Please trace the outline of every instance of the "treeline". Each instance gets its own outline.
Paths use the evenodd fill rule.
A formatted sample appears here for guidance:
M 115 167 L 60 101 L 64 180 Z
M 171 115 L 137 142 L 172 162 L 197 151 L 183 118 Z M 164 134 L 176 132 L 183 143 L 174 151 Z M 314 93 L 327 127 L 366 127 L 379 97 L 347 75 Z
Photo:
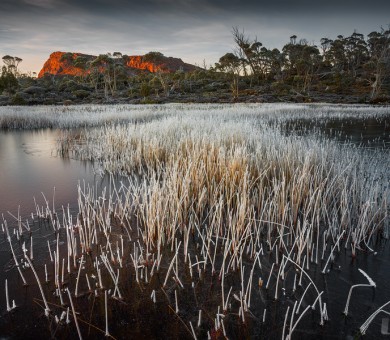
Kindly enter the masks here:
M 383 94 L 389 94 L 390 84 L 390 30 L 373 31 L 366 37 L 362 34 L 355 32 L 348 36 L 338 35 L 336 39 L 322 38 L 319 46 L 311 44 L 305 39 L 299 39 L 294 35 L 290 37 L 290 41 L 281 50 L 268 48 L 256 39 L 252 40 L 237 28 L 233 28 L 233 35 L 236 46 L 236 53 L 227 53 L 219 59 L 219 63 L 215 65 L 215 69 L 233 75 L 232 92 L 237 97 L 239 93 L 239 78 L 243 76 L 251 78 L 251 84 L 272 83 L 273 87 L 281 89 L 285 88 L 305 94 L 309 94 L 311 90 L 324 91 L 330 91 L 341 93 L 355 89 L 365 92 L 369 92 L 370 98 L 375 98 Z
M 63 54 L 62 59 L 70 68 L 74 67 L 83 71 L 78 74 L 57 76 L 49 74 L 37 79 L 35 74 L 21 74 L 18 69 L 21 58 L 8 56 L 3 57 L 4 64 L 0 77 L 0 105 L 21 105 L 75 103 L 152 103 L 177 102 L 229 102 L 233 101 L 262 102 L 288 101 L 301 102 L 390 103 L 390 30 L 383 30 L 372 32 L 366 36 L 356 32 L 348 36 L 338 36 L 334 39 L 322 38 L 318 46 L 292 35 L 287 43 L 281 50 L 268 48 L 256 39 L 252 39 L 236 27 L 232 31 L 235 44 L 234 52 L 224 54 L 214 66 L 194 68 L 191 72 L 179 68 L 169 72 L 162 72 L 158 70 L 130 71 L 125 67 L 128 56 L 115 52 L 93 58 Z M 158 52 L 150 52 L 144 56 L 144 62 L 155 62 L 167 57 Z

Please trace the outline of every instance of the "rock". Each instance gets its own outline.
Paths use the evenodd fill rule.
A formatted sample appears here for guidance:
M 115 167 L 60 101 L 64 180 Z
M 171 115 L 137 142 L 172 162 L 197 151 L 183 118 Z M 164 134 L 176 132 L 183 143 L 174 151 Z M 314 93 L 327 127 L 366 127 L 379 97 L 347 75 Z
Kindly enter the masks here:
M 184 62 L 180 58 L 167 57 L 162 55 L 152 61 L 150 61 L 142 55 L 137 55 L 135 56 L 127 56 L 123 58 L 117 59 L 117 62 L 123 65 L 127 69 L 128 73 L 134 73 L 134 70 L 142 70 L 154 73 L 156 72 L 171 73 L 181 70 L 187 72 L 198 70 L 201 68 Z M 88 65 L 88 61 L 96 60 L 96 56 L 78 53 L 62 52 L 58 51 L 52 53 L 47 61 L 46 61 L 38 75 L 38 78 L 42 78 L 46 75 L 57 75 L 86 76 L 90 71 L 87 66 L 85 69 L 75 65 L 76 58 L 81 57 L 85 60 L 85 64 Z
M 144 56 L 141 55 L 137 56 L 129 56 L 126 63 L 127 67 L 140 70 L 146 70 L 152 73 L 158 72 L 158 71 L 170 73 L 175 72 L 179 70 L 183 70 L 185 72 L 193 71 L 200 68 L 193 65 L 185 63 L 179 58 L 168 57 L 162 56 L 153 62 L 145 60 Z
M 57 75 L 64 75 L 81 76 L 87 74 L 87 72 L 79 67 L 74 66 L 71 61 L 75 60 L 79 56 L 84 56 L 87 60 L 91 60 L 95 58 L 94 56 L 86 55 L 78 53 L 73 53 L 70 58 L 64 59 L 63 56 L 69 53 L 61 52 L 57 51 L 52 53 L 47 61 L 46 61 L 38 75 L 38 78 L 43 78 L 46 74 Z

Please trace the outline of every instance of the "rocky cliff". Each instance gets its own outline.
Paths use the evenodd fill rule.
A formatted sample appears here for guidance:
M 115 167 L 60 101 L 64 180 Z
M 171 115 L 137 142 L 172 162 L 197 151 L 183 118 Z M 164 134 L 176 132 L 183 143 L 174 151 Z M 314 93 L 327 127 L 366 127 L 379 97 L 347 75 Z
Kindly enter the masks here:
M 170 73 L 178 70 L 182 70 L 185 72 L 189 72 L 197 69 L 197 67 L 193 65 L 183 62 L 180 58 L 167 57 L 155 52 L 152 52 L 146 55 L 132 56 L 125 55 L 113 60 L 117 63 L 121 64 L 125 69 L 129 73 L 136 71 L 144 71 L 153 73 L 158 72 Z M 91 70 L 90 63 L 96 60 L 96 56 L 78 53 L 64 52 L 57 51 L 52 53 L 47 61 L 46 61 L 38 75 L 39 79 L 46 74 L 57 75 L 63 75 L 80 76 L 88 74 Z
M 78 56 L 83 56 L 82 54 L 76 53 L 72 53 L 70 58 L 65 58 L 63 57 L 69 53 L 61 52 L 53 52 L 43 66 L 41 70 L 38 75 L 39 78 L 43 77 L 45 74 L 60 75 L 65 75 L 80 76 L 86 73 L 86 71 L 80 67 L 75 66 L 73 62 Z

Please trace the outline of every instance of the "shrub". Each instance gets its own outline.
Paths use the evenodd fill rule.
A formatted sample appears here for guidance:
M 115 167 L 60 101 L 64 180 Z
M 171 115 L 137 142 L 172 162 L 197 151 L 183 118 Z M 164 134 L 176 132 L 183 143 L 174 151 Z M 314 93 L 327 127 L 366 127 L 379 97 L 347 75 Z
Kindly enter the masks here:
M 16 93 L 12 98 L 11 100 L 11 104 L 14 105 L 26 105 L 27 103 L 26 101 L 20 93 Z
M 148 53 L 143 56 L 143 61 L 146 62 L 150 62 L 155 63 L 161 61 L 164 57 L 164 55 L 162 53 L 153 51 Z
M 289 93 L 290 87 L 290 86 L 283 82 L 275 82 L 271 84 L 271 89 L 274 93 L 279 94 L 285 95 Z
M 146 97 L 150 95 L 151 88 L 150 87 L 148 83 L 144 82 L 141 84 L 140 91 L 140 95 L 144 97 Z
M 82 99 L 89 97 L 91 93 L 90 92 L 90 91 L 85 90 L 81 89 L 80 90 L 76 90 L 72 92 L 77 98 Z

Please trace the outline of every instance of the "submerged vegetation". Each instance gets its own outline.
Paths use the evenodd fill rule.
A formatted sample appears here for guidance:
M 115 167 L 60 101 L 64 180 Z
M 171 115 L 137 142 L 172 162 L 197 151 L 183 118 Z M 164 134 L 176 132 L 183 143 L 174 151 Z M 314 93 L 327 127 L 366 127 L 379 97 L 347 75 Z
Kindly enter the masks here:
M 1 128 L 86 127 L 81 130 L 65 130 L 57 145 L 60 156 L 93 162 L 97 173 L 109 177 L 109 185 L 101 189 L 85 184 L 79 184 L 76 213 L 45 198 L 43 207 L 37 203 L 31 220 L 25 222 L 19 215 L 8 221 L 3 215 L 2 226 L 18 269 L 13 271 L 34 288 L 36 281 L 40 288 L 34 301 L 42 306 L 42 327 L 57 335 L 122 337 L 142 335 L 147 337 L 210 338 L 276 337 L 290 340 L 295 334 L 326 333 L 338 326 L 338 311 L 346 313 L 346 335 L 375 332 L 370 325 L 380 311 L 385 311 L 388 301 L 376 301 L 369 311 L 357 313 L 352 307 L 365 303 L 367 297 L 356 298 L 355 288 L 363 286 L 380 291 L 385 288 L 376 284 L 376 273 L 368 268 L 360 270 L 368 284 L 352 283 L 344 297 L 341 309 L 329 295 L 338 283 L 337 274 L 341 259 L 352 258 L 351 269 L 359 258 L 373 257 L 385 247 L 389 234 L 389 152 L 366 150 L 329 140 L 317 132 L 301 136 L 293 132 L 286 133 L 286 126 L 302 119 L 310 121 L 357 117 L 388 123 L 388 109 L 363 106 L 277 105 L 175 105 L 161 106 L 99 106 L 38 108 L 42 113 L 20 108 L 13 117 L 5 110 L 0 117 Z M 33 228 L 50 230 L 47 239 L 48 258 L 34 259 Z M 6 284 L 7 309 L 15 318 L 18 311 L 11 307 Z

